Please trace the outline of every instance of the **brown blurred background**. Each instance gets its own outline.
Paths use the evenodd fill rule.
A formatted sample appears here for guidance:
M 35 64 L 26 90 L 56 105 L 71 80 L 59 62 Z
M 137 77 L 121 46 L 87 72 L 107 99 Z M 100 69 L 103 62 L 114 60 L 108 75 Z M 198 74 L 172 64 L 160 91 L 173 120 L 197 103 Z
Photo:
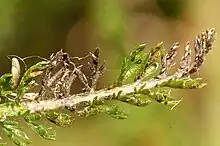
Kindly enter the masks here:
M 101 58 L 107 62 L 107 70 L 100 84 L 100 88 L 112 84 L 119 73 L 120 63 L 125 55 L 129 53 L 136 44 L 146 43 L 150 48 L 162 40 L 167 48 L 177 41 L 183 45 L 188 40 L 193 40 L 197 33 L 207 28 L 215 27 L 217 31 L 220 31 L 219 6 L 220 2 L 216 0 L 106 0 L 9 0 L 0 0 L 0 61 L 1 62 L 0 73 L 2 74 L 10 70 L 10 62 L 6 56 L 10 54 L 15 54 L 22 57 L 30 55 L 38 55 L 46 57 L 62 48 L 73 56 L 83 56 L 96 47 L 101 47 Z M 174 91 L 175 96 L 185 98 L 182 102 L 175 110 L 171 111 L 163 105 L 154 103 L 144 108 L 138 108 L 119 103 L 129 114 L 128 120 L 116 120 L 104 115 L 100 115 L 83 119 L 77 119 L 70 128 L 63 128 L 55 127 L 57 130 L 57 141 L 48 141 L 39 137 L 29 129 L 25 127 L 33 139 L 31 146 L 47 145 L 60 146 L 156 146 L 220 146 L 220 95 L 218 83 L 220 81 L 219 52 L 219 37 L 218 35 L 215 44 L 199 74 L 209 85 L 203 89 L 196 90 Z M 179 53 L 183 53 L 181 49 Z

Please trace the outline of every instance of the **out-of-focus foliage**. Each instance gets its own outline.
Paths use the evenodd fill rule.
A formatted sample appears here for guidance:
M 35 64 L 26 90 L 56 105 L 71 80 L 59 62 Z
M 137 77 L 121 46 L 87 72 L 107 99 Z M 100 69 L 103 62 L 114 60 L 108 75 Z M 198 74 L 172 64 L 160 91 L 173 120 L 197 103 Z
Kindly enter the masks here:
M 122 56 L 124 57 L 125 56 L 125 52 L 123 49 L 122 43 L 124 39 L 125 31 L 125 23 L 126 15 L 121 2 L 117 0 L 106 1 L 100 0 L 92 0 L 91 3 L 92 7 L 92 11 L 94 20 L 93 20 L 95 24 L 98 29 L 97 30 L 103 39 L 104 42 L 108 44 L 109 44 L 109 49 L 115 50 L 117 52 Z
M 159 8 L 163 13 L 165 16 L 175 19 L 179 19 L 183 13 L 184 12 L 184 8 L 186 8 L 186 6 L 187 0 L 156 0 L 156 3 Z
M 145 0 L 142 2 L 137 3 L 134 7 L 134 11 L 137 12 L 148 14 L 152 14 L 158 16 L 162 18 L 173 20 L 180 20 L 183 18 L 184 12 L 187 8 L 188 4 L 188 0 Z

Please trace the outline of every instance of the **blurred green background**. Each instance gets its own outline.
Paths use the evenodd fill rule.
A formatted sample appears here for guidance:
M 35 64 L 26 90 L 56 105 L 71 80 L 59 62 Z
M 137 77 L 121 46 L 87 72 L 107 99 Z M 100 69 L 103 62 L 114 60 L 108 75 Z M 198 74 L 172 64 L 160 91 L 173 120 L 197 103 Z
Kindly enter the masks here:
M 107 70 L 100 83 L 99 88 L 104 87 L 113 83 L 119 73 L 120 63 L 125 55 L 131 51 L 136 44 L 146 43 L 150 48 L 162 40 L 167 48 L 175 42 L 180 41 L 182 48 L 187 40 L 193 40 L 197 33 L 207 28 L 214 27 L 220 32 L 219 6 L 220 2 L 216 0 L 126 0 L 17 0 L 0 0 L 0 63 L 1 61 L 0 74 L 10 71 L 10 62 L 6 56 L 10 54 L 15 54 L 22 57 L 30 55 L 38 55 L 46 57 L 62 48 L 73 56 L 83 56 L 96 47 L 101 47 L 101 58 L 107 62 Z M 33 142 L 30 146 L 48 145 L 59 146 L 156 146 L 220 146 L 220 141 L 219 137 L 220 133 L 220 100 L 218 82 L 220 82 L 219 51 L 218 46 L 220 46 L 219 37 L 217 35 L 217 40 L 214 45 L 214 49 L 209 54 L 205 63 L 200 72 L 195 76 L 201 76 L 209 85 L 203 89 L 196 90 L 174 91 L 175 96 L 185 98 L 182 102 L 175 110 L 171 111 L 163 105 L 154 103 L 144 108 L 139 108 L 124 104 L 120 104 L 129 114 L 128 120 L 116 120 L 104 115 L 100 115 L 83 119 L 77 119 L 70 128 L 63 128 L 55 127 L 57 130 L 57 141 L 48 141 L 39 137 L 24 125 L 31 137 Z M 178 53 L 183 53 L 181 48 Z

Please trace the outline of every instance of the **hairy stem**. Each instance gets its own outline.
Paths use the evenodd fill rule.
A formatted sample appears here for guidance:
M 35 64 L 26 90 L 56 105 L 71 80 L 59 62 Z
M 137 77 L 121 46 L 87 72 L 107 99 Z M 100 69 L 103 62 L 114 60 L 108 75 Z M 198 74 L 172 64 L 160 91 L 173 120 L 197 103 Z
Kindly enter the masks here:
M 32 113 L 36 112 L 43 111 L 51 110 L 64 107 L 72 107 L 76 106 L 81 103 L 86 102 L 90 102 L 94 100 L 94 99 L 101 100 L 109 100 L 114 99 L 115 96 L 123 96 L 130 95 L 136 92 L 141 92 L 145 90 L 153 88 L 171 79 L 172 78 L 181 78 L 183 74 L 179 73 L 176 73 L 176 74 L 159 79 L 155 79 L 147 81 L 137 81 L 132 84 L 127 84 L 119 87 L 115 87 L 111 89 L 103 89 L 96 91 L 88 93 L 83 93 L 72 95 L 66 98 L 54 100 L 43 100 L 38 102 L 34 101 L 25 103 L 25 104 L 31 112 Z

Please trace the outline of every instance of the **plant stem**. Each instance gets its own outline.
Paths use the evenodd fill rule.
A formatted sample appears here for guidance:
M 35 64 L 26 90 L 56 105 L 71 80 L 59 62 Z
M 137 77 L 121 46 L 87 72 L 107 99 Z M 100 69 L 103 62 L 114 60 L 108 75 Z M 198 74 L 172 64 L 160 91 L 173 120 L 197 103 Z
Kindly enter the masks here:
M 95 99 L 100 100 L 109 100 L 114 99 L 115 96 L 123 96 L 130 95 L 134 93 L 143 91 L 149 89 L 153 88 L 171 79 L 172 78 L 180 78 L 182 77 L 182 73 L 177 72 L 176 74 L 159 79 L 154 79 L 147 81 L 137 81 L 132 84 L 129 84 L 118 87 L 115 87 L 111 89 L 102 89 L 100 90 L 87 93 L 83 93 L 72 95 L 66 98 L 54 100 L 43 100 L 38 102 L 36 101 L 29 102 L 25 103 L 28 108 L 32 114 L 33 113 L 43 111 L 53 110 L 58 108 L 67 107 L 74 107 L 84 102 L 91 102 Z

